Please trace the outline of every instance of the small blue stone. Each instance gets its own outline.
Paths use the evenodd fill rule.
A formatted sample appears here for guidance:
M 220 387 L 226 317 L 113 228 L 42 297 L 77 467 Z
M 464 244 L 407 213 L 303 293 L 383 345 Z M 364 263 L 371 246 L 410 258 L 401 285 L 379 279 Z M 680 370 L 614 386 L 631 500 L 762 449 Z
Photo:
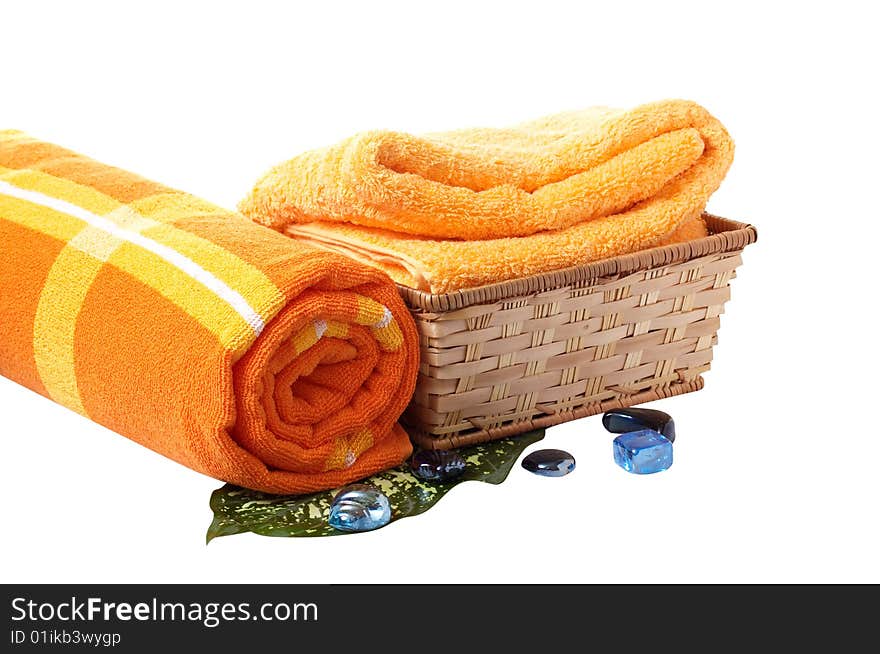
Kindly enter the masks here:
M 373 530 L 388 524 L 391 518 L 391 510 L 388 498 L 374 487 L 364 484 L 355 484 L 343 488 L 334 498 L 331 504 L 329 519 L 330 526 L 338 530 L 356 532 Z
M 522 467 L 531 472 L 540 476 L 557 477 L 564 476 L 575 470 L 575 459 L 571 454 L 565 451 L 553 449 L 543 449 L 533 452 L 525 457 L 522 463 Z
M 669 439 L 654 430 L 646 429 L 622 434 L 614 439 L 613 448 L 615 462 L 626 471 L 636 474 L 649 474 L 659 472 L 667 469 L 673 464 L 673 446 Z
M 411 457 L 410 468 L 414 475 L 424 480 L 435 482 L 441 482 L 450 480 L 463 474 L 466 468 L 466 462 L 457 451 L 432 450 L 419 450 Z

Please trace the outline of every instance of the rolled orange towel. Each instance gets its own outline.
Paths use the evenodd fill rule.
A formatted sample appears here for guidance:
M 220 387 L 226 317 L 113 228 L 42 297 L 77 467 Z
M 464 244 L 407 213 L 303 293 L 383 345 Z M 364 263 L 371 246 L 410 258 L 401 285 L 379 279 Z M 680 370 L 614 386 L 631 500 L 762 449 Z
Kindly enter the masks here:
M 14 131 L 0 131 L 0 325 L 0 373 L 150 448 L 203 473 L 250 488 L 277 493 L 303 493 L 332 488 L 402 462 L 412 450 L 407 435 L 396 421 L 412 395 L 419 362 L 415 325 L 386 274 L 333 253 L 300 244 L 199 199 Z
M 275 167 L 259 180 L 240 208 L 248 217 L 294 237 L 337 251 L 384 269 L 400 284 L 439 293 L 535 274 L 707 234 L 700 216 L 709 196 L 718 188 L 733 159 L 733 143 L 723 126 L 698 104 L 678 99 L 642 105 L 629 111 L 600 108 L 555 115 L 507 129 L 471 129 L 418 137 L 395 132 L 367 132 L 325 149 L 308 152 Z

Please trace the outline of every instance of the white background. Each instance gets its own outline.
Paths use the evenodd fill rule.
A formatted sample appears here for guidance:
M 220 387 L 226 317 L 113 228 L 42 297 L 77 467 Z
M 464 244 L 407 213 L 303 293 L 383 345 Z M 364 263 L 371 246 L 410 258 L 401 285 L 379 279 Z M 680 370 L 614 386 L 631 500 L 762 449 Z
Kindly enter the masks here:
M 368 534 L 326 539 L 273 539 L 247 534 L 204 543 L 210 492 L 221 484 L 158 456 L 0 377 L 0 486 L 2 490 L 0 582 L 880 582 L 876 285 L 878 132 L 876 24 L 860 3 L 735 3 L 720 11 L 714 3 L 457 3 L 439 3 L 140 3 L 5 3 L 0 18 L 0 122 L 232 207 L 264 169 L 305 149 L 337 141 L 358 130 L 383 127 L 418 132 L 477 125 L 500 126 L 553 112 L 598 104 L 626 106 L 668 97 L 696 99 L 721 119 L 737 141 L 736 160 L 710 211 L 756 224 L 761 238 L 744 253 L 704 391 L 654 404 L 674 415 L 679 430 L 673 469 L 647 478 L 627 474 L 613 464 L 610 437 L 596 416 L 553 428 L 540 446 L 568 449 L 579 460 L 575 473 L 560 480 L 534 477 L 517 466 L 503 486 L 470 483 L 455 489 L 427 514 Z

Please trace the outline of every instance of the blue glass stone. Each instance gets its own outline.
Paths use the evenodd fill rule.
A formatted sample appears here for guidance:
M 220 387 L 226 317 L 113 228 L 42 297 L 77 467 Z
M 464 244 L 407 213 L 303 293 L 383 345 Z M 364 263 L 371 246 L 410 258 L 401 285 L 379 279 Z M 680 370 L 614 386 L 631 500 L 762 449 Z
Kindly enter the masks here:
M 410 466 L 412 473 L 423 480 L 435 482 L 447 481 L 459 476 L 465 471 L 466 462 L 457 451 L 431 450 L 419 450 L 411 457 Z
M 334 498 L 331 504 L 329 519 L 330 526 L 338 530 L 356 532 L 373 530 L 387 525 L 391 518 L 391 510 L 388 498 L 374 487 L 364 484 L 355 484 L 343 488 Z
M 648 429 L 618 435 L 613 441 L 614 462 L 627 471 L 636 474 L 649 474 L 659 472 L 667 469 L 673 464 L 673 447 L 671 441 L 658 432 Z
M 675 423 L 669 414 L 658 410 L 636 407 L 617 409 L 606 412 L 603 416 L 602 420 L 604 428 L 613 433 L 626 433 L 646 429 L 650 429 L 661 433 L 671 442 L 675 442 Z
M 522 467 L 531 472 L 540 476 L 555 477 L 565 476 L 574 470 L 576 465 L 574 457 L 569 453 L 565 451 L 553 449 L 542 449 L 531 453 L 522 460 Z

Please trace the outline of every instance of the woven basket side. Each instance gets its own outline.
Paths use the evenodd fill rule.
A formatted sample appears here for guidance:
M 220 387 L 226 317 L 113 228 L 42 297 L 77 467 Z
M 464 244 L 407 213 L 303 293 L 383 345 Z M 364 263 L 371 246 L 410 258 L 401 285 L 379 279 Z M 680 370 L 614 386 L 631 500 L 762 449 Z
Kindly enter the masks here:
M 718 253 L 627 274 L 587 279 L 558 288 L 439 313 L 413 312 L 420 334 L 422 355 L 419 382 L 403 421 L 413 428 L 413 438 L 424 447 L 443 448 L 478 442 L 603 411 L 608 406 L 625 406 L 700 388 L 700 375 L 708 369 L 724 304 L 729 298 L 729 283 L 742 259 L 739 251 Z
M 445 436 L 430 435 L 418 429 L 408 426 L 407 430 L 415 444 L 425 449 L 453 449 L 476 444 L 482 442 L 504 438 L 535 429 L 540 429 L 576 419 L 605 412 L 614 409 L 622 408 L 699 390 L 703 388 L 703 378 L 699 376 L 692 381 L 644 391 L 626 396 L 620 396 L 567 411 L 562 411 L 528 420 L 508 424 L 494 429 L 464 433 L 457 433 Z

